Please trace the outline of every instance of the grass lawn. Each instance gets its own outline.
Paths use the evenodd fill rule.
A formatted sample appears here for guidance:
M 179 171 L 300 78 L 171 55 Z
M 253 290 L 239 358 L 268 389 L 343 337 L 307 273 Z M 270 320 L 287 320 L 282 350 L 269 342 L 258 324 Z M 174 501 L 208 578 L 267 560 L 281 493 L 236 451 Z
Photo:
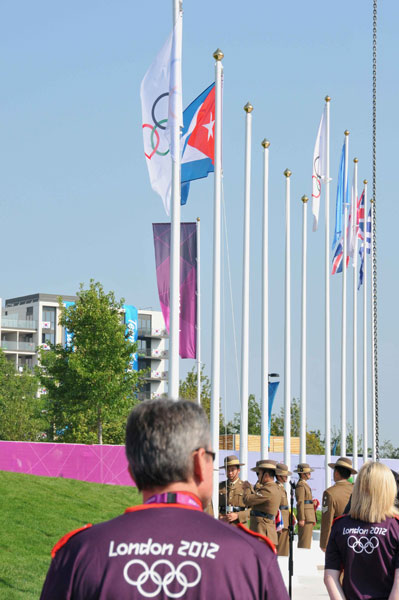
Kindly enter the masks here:
M 51 559 L 50 553 L 53 546 L 64 534 L 87 523 L 95 523 L 113 518 L 122 513 L 126 507 L 141 503 L 141 496 L 134 487 L 102 485 L 66 479 L 43 477 L 0 471 L 0 598 L 6 600 L 37 600 Z

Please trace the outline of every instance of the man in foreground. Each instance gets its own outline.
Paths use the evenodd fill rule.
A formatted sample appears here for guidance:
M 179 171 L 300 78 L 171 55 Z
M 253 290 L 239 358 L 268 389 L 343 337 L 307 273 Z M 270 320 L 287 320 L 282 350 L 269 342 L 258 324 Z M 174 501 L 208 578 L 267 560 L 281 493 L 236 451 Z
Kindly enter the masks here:
M 226 472 L 227 480 L 219 483 L 219 517 L 220 519 L 235 525 L 239 523 L 246 525 L 249 518 L 250 509 L 246 508 L 243 498 L 244 489 L 243 486 L 244 482 L 239 478 L 240 468 L 241 464 L 235 455 L 229 455 L 224 460 L 224 467 Z
M 110 521 L 91 526 L 62 538 L 52 551 L 53 558 L 41 595 L 42 600 L 66 599 L 83 600 L 103 598 L 120 600 L 146 598 L 166 599 L 171 598 L 184 598 L 190 600 L 202 598 L 233 599 L 287 599 L 288 595 L 284 586 L 273 546 L 267 538 L 253 535 L 241 525 L 233 527 L 213 519 L 201 511 L 208 504 L 212 493 L 213 453 L 210 448 L 210 437 L 207 419 L 202 409 L 193 402 L 162 399 L 142 402 L 132 412 L 128 420 L 126 434 L 126 451 L 130 472 L 143 496 L 144 504 L 127 509 L 124 514 Z
M 323 494 L 321 527 L 320 540 L 320 548 L 325 553 L 331 529 L 334 519 L 344 514 L 345 509 L 352 494 L 353 488 L 353 484 L 348 481 L 351 476 L 358 473 L 352 466 L 351 458 L 341 457 L 334 463 L 329 463 L 328 466 L 334 469 L 333 473 L 334 485 L 326 489 Z

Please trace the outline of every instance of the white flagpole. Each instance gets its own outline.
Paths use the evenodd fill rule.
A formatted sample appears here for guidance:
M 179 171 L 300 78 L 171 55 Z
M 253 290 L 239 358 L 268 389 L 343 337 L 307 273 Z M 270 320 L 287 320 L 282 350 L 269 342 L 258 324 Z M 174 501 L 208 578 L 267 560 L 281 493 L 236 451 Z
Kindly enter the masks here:
M 325 487 L 329 488 L 331 480 L 331 474 L 328 464 L 331 460 L 331 379 L 330 338 L 330 96 L 325 96 L 326 108 L 326 170 L 325 193 Z
M 222 159 L 222 61 L 225 54 L 218 48 L 213 55 L 215 61 L 215 148 L 214 171 L 214 239 L 213 262 L 213 305 L 212 328 L 212 358 L 211 381 L 211 432 L 212 448 L 216 455 L 213 476 L 213 496 L 212 496 L 214 516 L 218 519 L 219 507 L 219 423 L 220 409 L 219 405 L 220 397 L 220 347 L 221 331 L 220 318 L 221 308 L 220 295 L 221 253 L 221 209 Z
M 287 168 L 284 172 L 286 179 L 285 193 L 286 223 L 285 266 L 285 336 L 284 359 L 284 462 L 290 470 L 291 457 L 290 453 L 291 449 L 291 353 L 291 312 L 290 295 L 291 291 L 290 270 L 290 181 L 291 171 Z
M 376 434 L 376 414 L 375 407 L 376 409 L 375 386 L 375 371 L 374 367 L 375 357 L 375 353 L 374 344 L 375 340 L 373 322 L 373 285 L 370 286 L 371 300 L 371 369 L 372 383 L 371 381 L 372 389 L 372 460 L 377 461 Z M 374 232 L 373 223 L 373 206 L 374 200 L 372 197 L 371 202 L 371 258 L 370 262 L 371 270 L 374 263 L 374 245 L 373 230 Z M 373 274 L 371 271 L 371 283 L 373 280 Z
M 201 404 L 201 342 L 200 338 L 201 332 L 201 319 L 200 286 L 200 219 L 201 218 L 197 217 L 197 226 L 196 230 L 197 236 L 197 295 L 196 318 L 197 323 L 196 326 L 196 345 L 197 367 L 197 402 L 200 406 Z
M 306 462 L 306 415 L 307 393 L 306 367 L 307 363 L 306 357 L 307 347 L 306 324 L 307 284 L 307 208 L 308 196 L 302 196 L 303 210 L 302 245 L 302 296 L 301 319 L 301 390 L 300 413 L 300 463 Z
M 244 234 L 243 257 L 243 282 L 242 305 L 242 344 L 241 367 L 241 410 L 240 433 L 240 462 L 244 464 L 241 470 L 243 480 L 246 480 L 248 475 L 248 367 L 249 363 L 248 359 L 249 351 L 249 270 L 250 264 L 249 260 L 250 246 L 250 197 L 251 175 L 251 144 L 252 116 L 253 106 L 248 102 L 244 108 L 246 115 L 245 165 L 244 215 Z
M 363 180 L 364 186 L 364 221 L 363 250 L 363 461 L 368 461 L 368 403 L 367 399 L 368 393 L 368 384 L 367 353 L 367 261 L 366 243 L 367 225 L 367 180 Z
M 269 409 L 268 402 L 268 308 L 268 191 L 269 169 L 269 150 L 270 142 L 265 139 L 261 142 L 264 149 L 264 168 L 263 191 L 263 242 L 262 265 L 262 357 L 261 382 L 261 459 L 268 458 L 268 448 L 269 430 L 268 413 Z
M 343 235 L 343 248 L 342 271 L 343 276 L 342 283 L 342 333 L 341 376 L 341 455 L 346 457 L 346 369 L 346 283 L 347 242 L 347 230 L 348 210 L 347 199 L 348 177 L 348 161 L 349 131 L 345 130 L 345 152 L 344 175 L 344 212 Z
M 357 237 L 358 233 L 357 228 L 357 213 L 358 191 L 358 185 L 357 181 L 358 173 L 358 159 L 354 157 L 354 191 L 353 212 L 352 216 L 353 222 L 353 226 L 355 233 L 353 253 L 353 466 L 356 471 L 358 468 L 358 404 L 357 381 Z
M 170 266 L 170 307 L 169 368 L 168 393 L 170 398 L 177 400 L 179 396 L 179 329 L 180 285 L 180 176 L 180 152 L 175 152 L 172 158 L 172 179 L 171 202 L 171 243 Z M 179 148 L 180 144 L 180 120 L 176 117 L 171 132 L 172 139 L 171 144 L 173 148 Z M 182 13 L 182 2 L 178 0 L 173 0 L 173 27 Z M 172 45 L 175 50 L 175 55 L 171 59 L 176 62 L 177 68 L 181 70 L 181 41 Z M 179 31 L 181 36 L 181 27 Z

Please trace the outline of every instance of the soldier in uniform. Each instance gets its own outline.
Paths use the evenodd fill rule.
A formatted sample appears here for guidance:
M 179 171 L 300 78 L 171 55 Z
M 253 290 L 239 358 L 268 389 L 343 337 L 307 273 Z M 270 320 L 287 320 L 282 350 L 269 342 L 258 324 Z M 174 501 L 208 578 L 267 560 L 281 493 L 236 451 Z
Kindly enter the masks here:
M 244 501 L 245 505 L 251 507 L 250 518 L 250 529 L 255 532 L 265 535 L 277 546 L 278 540 L 275 523 L 275 519 L 280 503 L 281 493 L 274 479 L 276 468 L 276 461 L 265 459 L 257 462 L 256 468 L 250 469 L 258 473 L 258 482 L 256 486 L 256 490 L 252 490 L 249 483 L 244 484 Z
M 289 471 L 287 465 L 279 462 L 276 466 L 276 482 L 280 491 L 281 496 L 280 499 L 280 504 L 279 508 L 281 512 L 283 524 L 283 529 L 278 532 L 278 556 L 289 556 L 289 509 L 287 493 L 284 486 L 288 478 L 293 473 Z
M 353 489 L 353 484 L 348 481 L 352 474 L 357 474 L 357 471 L 352 468 L 352 462 L 350 458 L 340 457 L 336 463 L 329 463 L 328 466 L 334 469 L 333 476 L 335 484 L 324 491 L 322 503 L 322 518 L 321 523 L 320 546 L 321 550 L 325 553 L 333 521 L 337 517 L 343 515 Z
M 307 483 L 311 476 L 311 474 L 314 470 L 306 463 L 300 463 L 294 471 L 299 474 L 299 480 L 295 490 L 297 510 L 298 530 L 298 548 L 311 548 L 312 535 L 312 531 L 316 521 L 316 516 L 312 496 L 312 492 L 310 487 Z
M 224 460 L 224 467 L 226 472 L 227 480 L 219 483 L 219 517 L 220 519 L 236 525 L 239 523 L 246 525 L 249 518 L 250 509 L 246 508 L 243 499 L 244 490 L 243 487 L 244 482 L 239 477 L 241 464 L 235 455 L 229 455 Z

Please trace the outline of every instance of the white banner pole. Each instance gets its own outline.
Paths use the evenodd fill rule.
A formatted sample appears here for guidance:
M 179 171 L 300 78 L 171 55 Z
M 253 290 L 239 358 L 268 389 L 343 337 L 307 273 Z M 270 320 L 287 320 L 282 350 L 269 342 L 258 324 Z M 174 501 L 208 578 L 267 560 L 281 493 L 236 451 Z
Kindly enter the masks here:
M 345 130 L 345 152 L 344 175 L 344 212 L 343 235 L 343 248 L 342 271 L 343 276 L 342 283 L 342 314 L 341 367 L 341 455 L 346 457 L 346 368 L 346 299 L 347 277 L 346 271 L 347 253 L 347 232 L 348 210 L 347 200 L 348 178 L 348 161 L 349 139 L 349 131 Z
M 196 346 L 197 368 L 197 403 L 201 405 L 201 337 L 201 307 L 200 284 L 200 219 L 201 218 L 197 217 L 197 225 L 196 229 L 197 237 L 197 295 L 196 318 Z
M 306 308 L 307 300 L 307 207 L 308 197 L 305 195 L 301 198 L 303 206 L 302 243 L 302 295 L 301 318 L 301 378 L 300 417 L 300 463 L 306 462 L 306 416 L 307 394 L 307 380 L 306 376 L 307 356 L 307 322 L 307 306 Z
M 262 348 L 261 381 L 261 459 L 268 458 L 269 423 L 268 418 L 269 407 L 268 398 L 268 364 L 269 360 L 268 353 L 268 191 L 269 169 L 269 150 L 270 142 L 265 139 L 261 142 L 264 149 L 263 203 L 263 229 L 262 236 L 263 240 L 262 255 Z
M 326 170 L 325 193 L 325 487 L 328 488 L 331 483 L 331 471 L 327 464 L 331 462 L 331 365 L 330 350 L 331 346 L 330 337 L 330 100 L 330 96 L 325 96 L 326 108 Z
M 367 338 L 367 257 L 366 246 L 367 224 L 367 180 L 363 180 L 364 186 L 364 220 L 363 249 L 363 460 L 368 461 L 368 390 Z
M 241 410 L 240 433 L 240 462 L 244 464 L 241 469 L 242 479 L 246 480 L 248 476 L 248 372 L 249 362 L 248 358 L 249 352 L 249 280 L 250 258 L 250 197 L 251 175 L 251 146 L 252 116 L 253 106 L 248 102 L 244 108 L 246 115 L 245 165 L 244 213 L 244 235 L 243 258 L 243 282 L 242 305 L 242 343 L 241 366 Z
M 358 234 L 357 225 L 358 184 L 357 180 L 358 176 L 358 159 L 354 157 L 354 190 L 353 213 L 352 215 L 354 232 L 353 249 L 353 335 L 353 468 L 358 471 L 358 412 L 357 367 L 357 245 L 357 238 Z
M 285 192 L 286 225 L 285 232 L 285 323 L 284 368 L 284 461 L 289 471 L 291 460 L 291 305 L 290 298 L 291 292 L 290 269 L 290 181 L 291 171 L 287 168 L 284 173 L 286 179 Z

